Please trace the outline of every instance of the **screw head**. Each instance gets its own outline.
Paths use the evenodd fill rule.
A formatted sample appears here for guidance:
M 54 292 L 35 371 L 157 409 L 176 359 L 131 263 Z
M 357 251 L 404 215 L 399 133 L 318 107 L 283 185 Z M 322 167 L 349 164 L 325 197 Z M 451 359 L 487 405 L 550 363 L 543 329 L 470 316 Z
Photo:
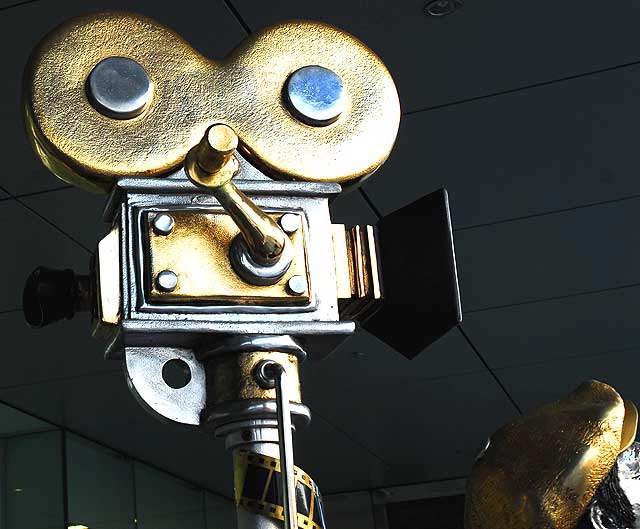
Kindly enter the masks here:
M 301 222 L 299 215 L 291 213 L 286 213 L 280 217 L 279 221 L 280 225 L 285 232 L 290 235 L 294 233 L 299 229 Z
M 347 104 L 347 92 L 340 77 L 330 69 L 315 65 L 303 67 L 291 74 L 285 85 L 285 99 L 292 114 L 301 121 L 312 126 L 325 126 L 336 121 L 346 108 Z
M 288 281 L 287 286 L 290 293 L 296 295 L 304 295 L 306 288 L 306 279 L 299 275 L 293 275 Z
M 107 116 L 116 119 L 130 119 L 141 114 L 152 99 L 153 86 L 148 75 L 141 65 L 132 59 L 124 57 L 108 57 L 96 65 L 88 76 L 87 85 L 87 93 L 92 104 L 98 111 Z
M 169 292 L 173 291 L 177 287 L 178 281 L 178 276 L 173 271 L 169 270 L 164 270 L 159 273 L 156 278 L 156 285 L 158 289 L 165 292 Z
M 162 213 L 155 216 L 153 222 L 153 228 L 154 232 L 158 235 L 167 235 L 171 233 L 174 227 L 174 220 L 172 216 L 166 213 Z
M 263 360 L 257 364 L 253 372 L 254 379 L 260 388 L 267 390 L 275 388 L 275 376 L 273 372 L 273 366 L 275 362 L 271 360 Z

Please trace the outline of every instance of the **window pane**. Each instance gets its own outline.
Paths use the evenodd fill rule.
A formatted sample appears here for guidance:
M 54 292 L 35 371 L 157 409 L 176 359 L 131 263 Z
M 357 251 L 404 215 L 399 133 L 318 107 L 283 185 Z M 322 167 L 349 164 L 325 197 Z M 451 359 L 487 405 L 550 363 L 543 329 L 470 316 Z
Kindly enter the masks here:
M 207 493 L 206 496 L 206 529 L 236 529 L 237 525 L 236 509 L 234 503 L 230 500 Z
M 202 489 L 193 486 L 136 462 L 135 470 L 136 498 L 138 529 L 183 529 L 187 527 L 191 529 L 204 529 L 204 497 Z
M 100 446 L 72 435 L 67 435 L 67 471 L 69 522 L 71 526 L 85 526 L 91 529 L 135 529 L 135 522 L 133 473 L 131 461 L 118 454 Z
M 62 475 L 61 432 L 56 431 L 9 438 L 6 443 L 6 510 L 7 529 L 59 529 L 64 526 Z

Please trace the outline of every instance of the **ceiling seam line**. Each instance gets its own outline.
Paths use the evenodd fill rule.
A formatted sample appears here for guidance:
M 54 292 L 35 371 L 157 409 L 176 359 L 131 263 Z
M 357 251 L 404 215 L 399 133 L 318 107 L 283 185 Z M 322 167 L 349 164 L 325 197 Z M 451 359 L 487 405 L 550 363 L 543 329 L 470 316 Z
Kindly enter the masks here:
M 376 206 L 371 198 L 366 192 L 363 187 L 358 187 L 358 191 L 361 195 L 367 204 L 380 221 L 383 217 L 378 207 Z
M 89 373 L 77 375 L 71 375 L 64 377 L 58 377 L 31 382 L 25 382 L 23 383 L 5 386 L 0 386 L 0 391 L 11 390 L 25 388 L 30 386 L 61 382 L 66 382 L 84 378 L 107 375 L 121 372 L 121 368 L 108 370 L 93 373 Z
M 367 489 L 351 489 L 327 493 L 326 496 L 335 495 L 341 495 L 352 494 L 362 492 L 372 492 L 383 491 L 387 489 L 393 488 L 408 487 L 424 485 L 431 485 L 437 483 L 442 483 L 451 481 L 468 480 L 469 476 L 465 475 L 466 476 L 458 476 L 434 479 L 434 480 L 410 482 L 398 483 Z
M 457 327 L 464 339 L 474 352 L 478 358 L 501 389 L 505 395 L 520 415 L 523 415 L 523 411 L 497 375 L 493 370 L 464 330 L 461 323 Z
M 76 188 L 74 187 L 76 186 L 68 185 L 37 191 L 19 194 L 14 194 L 13 197 L 16 198 L 27 198 L 41 195 L 59 191 L 67 190 Z
M 26 1 L 19 2 L 6 6 L 0 7 L 0 12 L 24 5 L 34 3 L 40 0 L 24 0 Z
M 449 379 L 454 378 L 458 378 L 472 376 L 485 373 L 485 369 L 472 369 L 474 370 L 463 371 L 450 374 L 442 375 L 420 378 L 415 378 L 410 380 L 411 383 L 424 384 L 424 383 L 435 382 Z M 386 387 L 396 386 L 403 383 L 403 382 L 399 381 L 395 382 L 391 382 L 385 381 L 384 383 Z M 406 383 L 406 379 L 402 380 Z
M 536 299 L 520 302 L 508 304 L 491 306 L 482 308 L 464 310 L 464 314 L 471 314 L 495 310 L 499 310 L 503 309 L 540 303 L 558 301 L 584 296 L 593 295 L 639 287 L 640 283 L 633 283 L 629 284 L 588 291 L 579 292 L 560 296 L 556 296 L 545 298 Z
M 63 190 L 71 189 L 75 186 L 68 185 L 39 191 L 10 195 L 0 198 L 0 202 L 14 200 L 17 198 L 27 198 L 41 195 Z
M 91 255 L 94 253 L 86 246 L 53 222 L 40 213 L 36 210 L 8 191 L 7 189 L 0 185 L 0 190 L 1 190 L 8 194 L 19 204 L 26 209 L 31 212 L 45 222 L 79 246 Z
M 37 435 L 52 432 L 59 431 L 59 428 L 53 425 L 49 425 L 40 429 L 32 430 L 26 430 L 14 432 L 5 435 L 5 434 L 0 435 L 0 439 L 4 441 L 14 439 L 18 437 L 22 437 L 32 435 Z
M 560 83 L 587 77 L 618 70 L 632 67 L 640 64 L 640 60 L 637 60 L 625 63 L 592 71 L 554 79 L 547 81 L 532 84 L 482 95 L 423 108 L 409 111 L 402 113 L 404 117 L 433 110 L 437 110 L 449 107 L 501 96 Z
M 233 15 L 246 33 L 249 35 L 253 32 L 250 27 L 246 22 L 238 10 L 233 4 L 230 0 L 223 0 L 223 2 Z
M 598 202 L 583 204 L 567 208 L 553 210 L 516 217 L 509 218 L 490 222 L 460 227 L 454 229 L 453 232 L 465 231 L 480 228 L 489 227 L 506 223 L 514 222 L 551 215 L 564 213 L 594 207 L 632 200 L 638 199 L 640 198 L 640 194 L 637 194 Z
M 550 364 L 586 359 L 596 358 L 602 356 L 614 355 L 622 353 L 627 353 L 640 350 L 640 346 L 631 346 L 617 349 L 612 349 L 593 353 L 575 354 L 560 358 L 555 358 L 513 365 L 508 365 L 494 368 L 496 372 L 501 371 L 508 371 L 514 369 L 533 367 Z

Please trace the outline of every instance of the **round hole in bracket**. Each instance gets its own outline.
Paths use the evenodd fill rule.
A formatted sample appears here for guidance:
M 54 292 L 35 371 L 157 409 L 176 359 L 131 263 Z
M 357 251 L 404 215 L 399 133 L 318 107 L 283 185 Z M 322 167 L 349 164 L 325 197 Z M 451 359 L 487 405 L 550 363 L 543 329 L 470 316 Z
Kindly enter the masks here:
M 187 363 L 181 359 L 172 359 L 165 363 L 162 368 L 162 377 L 164 382 L 170 387 L 174 389 L 181 389 L 188 385 L 191 380 L 191 371 Z

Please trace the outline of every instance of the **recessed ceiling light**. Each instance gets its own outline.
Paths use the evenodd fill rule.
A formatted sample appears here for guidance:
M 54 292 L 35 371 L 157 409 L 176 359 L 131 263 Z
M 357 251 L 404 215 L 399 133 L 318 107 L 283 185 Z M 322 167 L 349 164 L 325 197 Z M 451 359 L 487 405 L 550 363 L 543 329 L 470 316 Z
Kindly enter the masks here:
M 448 15 L 453 13 L 462 7 L 464 1 L 460 0 L 433 0 L 426 5 L 424 9 L 425 14 L 429 16 L 436 17 L 440 17 Z

